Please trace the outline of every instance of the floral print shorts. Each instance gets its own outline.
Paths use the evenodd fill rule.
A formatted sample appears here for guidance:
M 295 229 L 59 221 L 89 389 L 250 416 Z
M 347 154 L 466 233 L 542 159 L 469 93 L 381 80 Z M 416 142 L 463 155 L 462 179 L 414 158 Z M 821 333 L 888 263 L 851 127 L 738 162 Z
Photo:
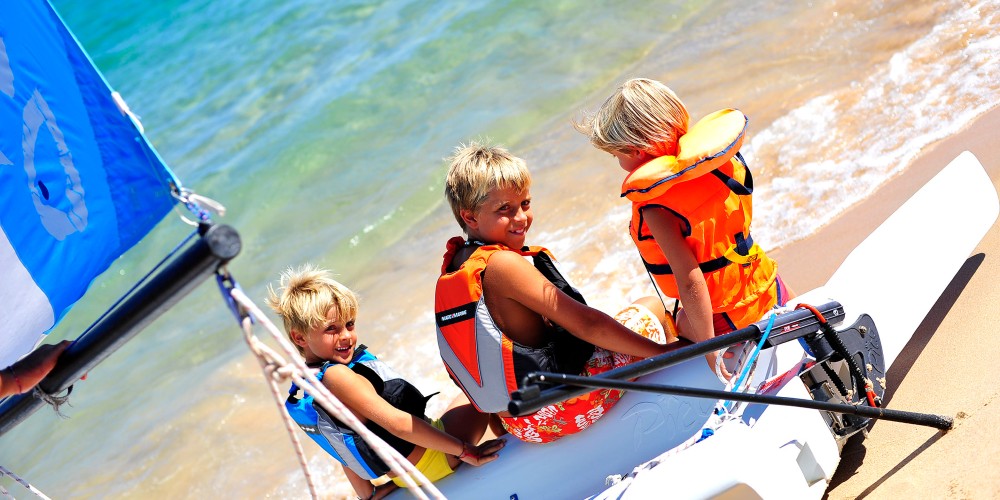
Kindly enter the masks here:
M 554 441 L 564 436 L 574 434 L 588 427 L 599 419 L 619 401 L 625 391 L 618 389 L 598 389 L 591 392 L 563 402 L 547 406 L 530 415 L 518 417 L 501 417 L 502 426 L 512 435 L 526 442 L 545 443 Z M 662 344 L 666 342 L 665 335 L 661 324 L 649 309 L 639 304 L 632 304 L 614 316 L 617 321 L 640 335 Z M 634 362 L 638 358 L 597 347 L 593 355 L 586 364 L 582 375 L 593 376 Z

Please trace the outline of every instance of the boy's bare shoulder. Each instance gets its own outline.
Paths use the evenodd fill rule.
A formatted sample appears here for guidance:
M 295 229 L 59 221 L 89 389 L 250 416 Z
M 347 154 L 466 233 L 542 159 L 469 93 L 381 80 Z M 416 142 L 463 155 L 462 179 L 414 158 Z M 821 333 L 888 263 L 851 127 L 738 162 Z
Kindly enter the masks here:
M 333 383 L 346 382 L 351 382 L 360 376 L 345 364 L 331 363 L 324 373 L 323 378 L 324 381 Z
M 515 271 L 526 269 L 534 269 L 533 265 L 523 256 L 516 252 L 511 250 L 500 250 L 491 255 L 487 264 L 491 269 L 495 269 L 502 268 Z
M 530 283 L 536 281 L 546 281 L 544 277 L 533 265 L 528 259 L 514 251 L 504 250 L 506 251 L 499 251 L 490 256 L 487 266 L 486 274 L 498 279 L 512 286 L 517 286 Z

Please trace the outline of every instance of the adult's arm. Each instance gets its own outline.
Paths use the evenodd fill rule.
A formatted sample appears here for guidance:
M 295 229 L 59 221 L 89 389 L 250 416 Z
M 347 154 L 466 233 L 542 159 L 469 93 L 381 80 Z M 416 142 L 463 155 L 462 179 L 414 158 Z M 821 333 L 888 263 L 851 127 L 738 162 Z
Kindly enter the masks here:
M 68 340 L 64 340 L 56 344 L 46 344 L 39 347 L 22 359 L 0 372 L 0 398 L 15 394 L 27 392 L 33 388 L 54 368 L 60 354 L 73 343 Z

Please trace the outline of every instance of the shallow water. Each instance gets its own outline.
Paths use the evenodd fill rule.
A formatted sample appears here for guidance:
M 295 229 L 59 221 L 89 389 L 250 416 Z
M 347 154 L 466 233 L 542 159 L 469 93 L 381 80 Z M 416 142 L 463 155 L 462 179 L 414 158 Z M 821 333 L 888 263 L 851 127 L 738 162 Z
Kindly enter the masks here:
M 756 177 L 754 239 L 771 249 L 808 235 L 904 168 L 924 147 L 957 131 L 996 102 L 1000 7 L 996 1 L 884 2 L 840 1 L 747 6 L 744 2 L 632 2 L 612 8 L 586 2 L 358 3 L 307 1 L 175 1 L 151 3 L 120 0 L 94 3 L 56 1 L 56 7 L 109 80 L 142 118 L 148 136 L 187 187 L 224 203 L 229 213 L 218 220 L 239 229 L 245 248 L 229 269 L 262 305 L 267 284 L 285 267 L 309 261 L 331 268 L 361 295 L 360 339 L 426 390 L 454 393 L 438 363 L 431 312 L 433 286 L 447 237 L 460 233 L 441 197 L 445 158 L 458 143 L 486 136 L 511 148 L 533 169 L 535 222 L 528 243 L 550 247 L 591 303 L 609 312 L 650 291 L 627 235 L 628 207 L 617 195 L 623 175 L 612 158 L 591 148 L 571 123 L 593 109 L 623 80 L 638 75 L 661 79 L 676 91 L 696 118 L 723 107 L 738 107 L 752 119 L 743 151 Z M 0 464 L 24 476 L 53 498 L 196 497 L 307 497 L 307 493 L 269 393 L 215 287 L 206 283 L 79 383 L 64 421 L 43 409 L 0 441 Z M 188 231 L 172 216 L 132 253 L 114 264 L 52 335 L 72 339 Z M 306 442 L 325 494 L 338 498 L 351 492 L 329 459 Z M 5 479 L 0 482 L 16 496 L 28 495 Z

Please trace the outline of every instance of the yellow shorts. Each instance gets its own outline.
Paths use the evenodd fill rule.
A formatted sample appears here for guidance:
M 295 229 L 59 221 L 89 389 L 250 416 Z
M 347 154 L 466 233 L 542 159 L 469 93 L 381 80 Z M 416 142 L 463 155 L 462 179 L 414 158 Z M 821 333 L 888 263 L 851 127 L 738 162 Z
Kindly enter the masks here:
M 430 482 L 435 482 L 453 473 L 453 469 L 449 466 L 446 454 L 438 450 L 430 449 L 425 449 L 425 452 L 415 466 Z M 444 432 L 444 424 L 439 418 L 431 422 L 432 426 Z M 391 479 L 398 487 L 405 487 L 407 486 L 401 477 L 396 477 Z
M 618 402 L 625 391 L 617 389 L 598 389 L 589 393 L 558 403 L 547 406 L 530 415 L 518 417 L 500 417 L 503 427 L 512 435 L 525 442 L 544 443 L 554 441 L 564 436 L 574 434 L 588 427 L 599 419 Z M 615 319 L 624 326 L 647 338 L 661 344 L 666 343 L 666 337 L 663 327 L 652 311 L 640 304 L 632 304 L 615 315 Z M 597 347 L 593 355 L 585 365 L 582 375 L 593 376 L 631 363 L 639 359 L 629 355 L 610 351 Z

